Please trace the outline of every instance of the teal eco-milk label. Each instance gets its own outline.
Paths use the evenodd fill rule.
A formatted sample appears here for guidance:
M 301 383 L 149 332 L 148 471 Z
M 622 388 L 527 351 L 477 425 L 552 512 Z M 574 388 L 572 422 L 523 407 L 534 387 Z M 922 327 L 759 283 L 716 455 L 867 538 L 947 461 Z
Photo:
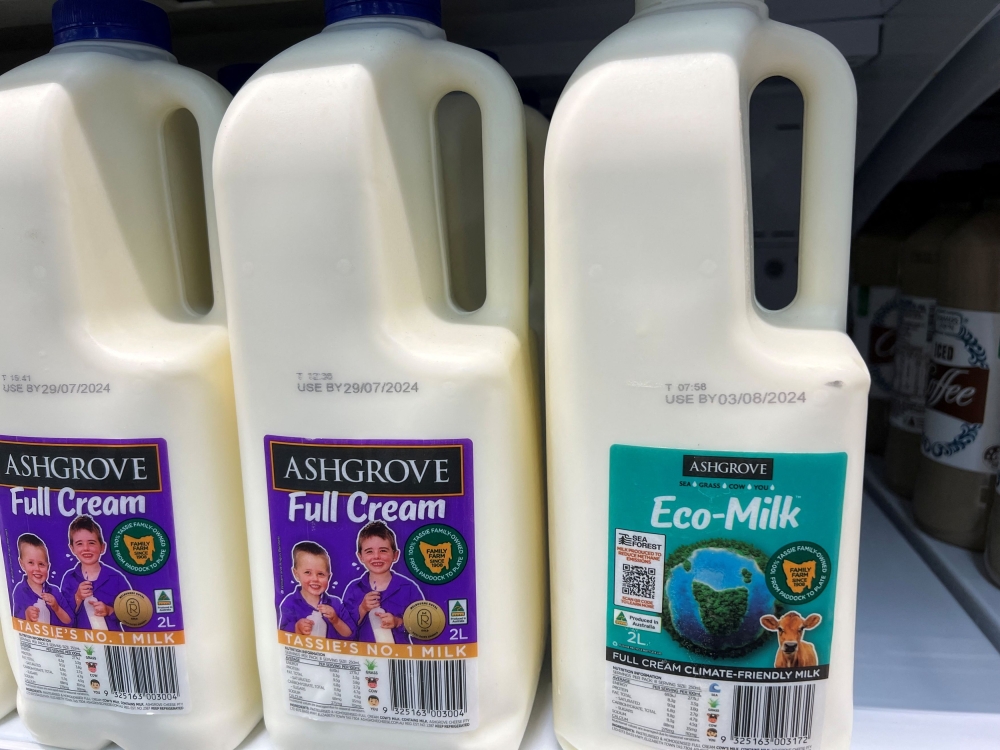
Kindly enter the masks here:
M 814 748 L 820 733 L 825 683 L 828 679 L 847 454 L 754 454 L 689 451 L 613 444 L 610 453 L 610 504 L 606 654 L 609 720 L 612 731 L 654 746 L 684 750 L 755 747 Z

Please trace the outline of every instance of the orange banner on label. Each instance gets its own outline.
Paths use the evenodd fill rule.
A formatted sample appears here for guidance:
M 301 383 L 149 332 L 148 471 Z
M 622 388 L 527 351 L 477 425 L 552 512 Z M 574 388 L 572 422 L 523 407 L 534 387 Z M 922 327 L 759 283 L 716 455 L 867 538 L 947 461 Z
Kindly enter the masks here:
M 83 629 L 32 622 L 18 618 L 12 618 L 14 628 L 18 632 L 50 639 L 86 643 L 132 646 L 168 646 L 179 645 L 185 642 L 184 631 L 159 631 L 131 632 Z
M 472 658 L 478 655 L 477 643 L 448 644 L 444 645 L 398 644 L 374 643 L 329 639 L 297 634 L 278 630 L 278 642 L 285 646 L 326 653 L 343 654 L 347 656 L 394 658 L 401 659 L 459 659 Z

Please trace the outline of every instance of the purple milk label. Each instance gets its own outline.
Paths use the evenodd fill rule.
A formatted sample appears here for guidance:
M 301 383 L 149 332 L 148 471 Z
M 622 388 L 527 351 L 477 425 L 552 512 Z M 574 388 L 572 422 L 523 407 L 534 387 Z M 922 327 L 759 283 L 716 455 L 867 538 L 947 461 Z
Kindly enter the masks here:
M 473 459 L 471 440 L 320 440 L 265 436 L 265 451 L 278 635 L 289 712 L 315 719 L 367 723 L 429 731 L 462 731 L 475 727 L 478 713 L 476 682 L 477 633 Z
M 187 684 L 183 661 L 184 632 L 177 562 L 173 552 L 175 536 L 166 441 L 158 438 L 129 440 L 36 438 L 0 436 L 0 520 L 4 566 L 14 628 L 20 647 L 12 662 L 19 669 L 20 687 L 28 696 L 43 700 L 130 712 L 182 712 L 187 710 Z

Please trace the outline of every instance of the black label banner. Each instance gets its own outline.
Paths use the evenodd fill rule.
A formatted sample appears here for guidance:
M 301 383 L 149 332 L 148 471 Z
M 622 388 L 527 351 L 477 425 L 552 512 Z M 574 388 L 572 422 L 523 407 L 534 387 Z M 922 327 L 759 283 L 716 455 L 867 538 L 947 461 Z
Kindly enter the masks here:
M 275 490 L 321 493 L 325 491 L 346 492 L 362 491 L 370 495 L 393 496 L 456 496 L 464 494 L 463 446 L 331 445 L 327 444 L 287 443 L 271 441 L 268 448 Z
M 759 458 L 736 456 L 718 456 L 684 455 L 682 476 L 710 478 L 753 479 L 768 480 L 772 479 L 774 458 Z
M 109 492 L 160 492 L 161 488 L 158 448 L 156 444 L 130 444 L 120 445 L 73 443 L 61 444 L 0 441 L 0 486 L 71 488 L 80 491 Z
M 647 655 L 606 647 L 606 660 L 614 664 L 645 671 L 697 679 L 713 680 L 733 682 L 768 683 L 791 683 L 827 679 L 829 675 L 829 665 L 794 668 L 771 668 L 722 666 L 674 661 Z

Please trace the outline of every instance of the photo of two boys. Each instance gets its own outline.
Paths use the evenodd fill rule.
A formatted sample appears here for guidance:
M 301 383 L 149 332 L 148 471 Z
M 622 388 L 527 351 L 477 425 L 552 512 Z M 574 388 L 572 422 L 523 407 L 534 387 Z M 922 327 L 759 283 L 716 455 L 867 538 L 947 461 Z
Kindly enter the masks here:
M 330 554 L 320 545 L 311 541 L 299 541 L 292 549 L 292 574 L 297 584 L 295 590 L 284 598 L 278 608 L 279 630 L 316 637 L 384 643 L 411 643 L 411 637 L 404 627 L 403 615 L 408 605 L 425 598 L 415 582 L 392 570 L 400 555 L 395 534 L 383 521 L 371 521 L 358 532 L 356 556 L 365 571 L 346 585 L 340 598 L 328 592 L 333 575 Z

